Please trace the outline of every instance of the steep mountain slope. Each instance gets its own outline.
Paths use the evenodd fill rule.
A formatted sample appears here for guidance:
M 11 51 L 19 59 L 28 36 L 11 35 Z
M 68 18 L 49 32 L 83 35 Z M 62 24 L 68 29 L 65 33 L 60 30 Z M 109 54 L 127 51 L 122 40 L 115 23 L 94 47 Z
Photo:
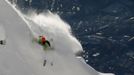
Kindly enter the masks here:
M 101 73 L 99 73 L 89 66 L 75 57 L 73 50 L 72 49 L 74 48 L 68 48 L 71 46 L 68 46 L 69 43 L 60 42 L 60 40 L 56 39 L 58 41 L 53 41 L 55 42 L 53 43 L 58 42 L 60 45 L 54 45 L 54 49 L 55 48 L 54 50 L 44 51 L 40 45 L 34 42 L 32 42 L 32 40 L 34 37 L 33 33 L 32 32 L 24 20 L 23 17 L 20 17 L 20 14 L 15 11 L 15 8 L 11 7 L 11 5 L 4 0 L 0 0 L 0 24 L 2 31 L 6 31 L 3 33 L 1 33 L 4 38 L 6 42 L 6 44 L 4 45 L 0 45 L 0 75 L 45 75 L 43 74 L 48 75 L 97 75 Z M 43 64 L 44 60 L 48 60 L 46 62 L 46 66 L 43 66 Z M 71 40 L 62 38 L 61 40 L 69 41 Z M 61 44 L 63 46 L 60 46 Z M 66 35 L 61 35 L 64 36 Z

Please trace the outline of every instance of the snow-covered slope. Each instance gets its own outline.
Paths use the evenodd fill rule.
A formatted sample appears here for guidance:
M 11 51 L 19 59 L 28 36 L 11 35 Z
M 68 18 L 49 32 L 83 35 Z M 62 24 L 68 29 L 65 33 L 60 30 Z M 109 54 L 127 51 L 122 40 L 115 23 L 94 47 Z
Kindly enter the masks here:
M 92 68 L 82 61 L 77 58 L 76 57 L 74 53 L 78 50 L 82 49 L 78 41 L 73 37 L 71 35 L 66 28 L 69 28 L 68 25 L 63 25 L 66 24 L 57 16 L 56 18 L 55 15 L 49 15 L 43 18 L 46 21 L 43 21 L 44 25 L 43 27 L 45 28 L 45 26 L 46 24 L 46 30 L 42 30 L 42 27 L 43 26 L 36 26 L 39 21 L 37 23 L 36 20 L 39 20 L 35 17 L 32 19 L 28 18 L 24 18 L 17 10 L 13 9 L 10 4 L 6 1 L 4 0 L 0 0 L 0 27 L 1 31 L 0 36 L 4 38 L 6 41 L 6 45 L 0 45 L 0 75 L 97 75 L 101 74 Z M 44 51 L 40 45 L 34 42 L 32 42 L 33 37 L 40 35 L 40 34 L 44 34 L 49 38 L 53 39 L 52 43 L 53 41 L 54 50 L 52 50 Z M 53 26 L 49 27 L 48 25 L 53 25 L 56 23 L 52 21 L 59 21 L 61 26 L 62 24 L 63 26 L 64 27 L 58 26 Z M 48 60 L 46 62 L 46 66 L 43 66 L 43 64 L 44 60 Z M 33 26 L 30 26 L 31 24 L 34 25 L 34 28 L 30 28 Z M 54 31 L 53 27 L 57 28 L 58 29 Z M 65 32 L 58 31 L 61 30 Z M 42 17 L 37 17 L 40 18 Z M 59 20 L 54 20 L 57 19 Z M 43 24 L 38 24 L 41 25 Z M 61 29 L 64 28 L 66 29 Z

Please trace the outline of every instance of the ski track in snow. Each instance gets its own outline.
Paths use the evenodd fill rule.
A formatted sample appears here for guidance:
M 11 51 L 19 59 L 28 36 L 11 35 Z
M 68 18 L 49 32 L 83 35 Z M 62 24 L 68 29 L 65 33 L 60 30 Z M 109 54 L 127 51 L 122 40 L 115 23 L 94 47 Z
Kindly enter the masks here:
M 75 54 L 78 52 L 82 51 L 82 49 L 81 45 L 78 40 L 74 37 L 72 35 L 70 26 L 65 22 L 56 14 L 51 13 L 51 12 L 39 14 L 33 13 L 29 15 L 24 15 L 6 0 L 1 0 L 0 3 L 0 8 L 1 12 L 0 13 L 0 17 L 2 17 L 0 20 L 0 24 L 4 27 L 7 40 L 7 45 L 4 47 L 0 47 L 0 57 L 0 67 L 0 75 L 49 75 L 114 75 L 112 74 L 106 74 L 100 73 L 95 70 L 91 67 L 86 64 L 83 60 L 83 58 L 76 58 Z M 44 51 L 41 46 L 34 42 L 32 42 L 33 37 L 37 37 L 40 35 L 45 35 L 50 42 L 54 48 L 54 50 L 48 50 Z M 47 66 L 43 67 L 43 62 L 45 58 L 47 60 L 45 65 Z M 9 5 L 6 4 L 8 3 Z

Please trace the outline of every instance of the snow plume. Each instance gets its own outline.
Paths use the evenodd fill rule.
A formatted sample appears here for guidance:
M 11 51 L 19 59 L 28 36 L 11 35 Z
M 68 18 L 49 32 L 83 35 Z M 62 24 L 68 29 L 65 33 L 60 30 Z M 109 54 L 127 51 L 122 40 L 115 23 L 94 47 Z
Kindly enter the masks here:
M 83 51 L 81 50 L 83 50 L 81 45 L 79 41 L 72 35 L 71 31 L 71 27 L 65 22 L 56 14 L 54 14 L 50 12 L 46 13 L 44 13 L 38 14 L 34 13 L 31 15 L 25 17 L 26 20 L 28 24 L 34 35 L 35 36 L 45 35 L 47 38 L 48 39 L 52 42 L 53 42 L 53 44 L 54 48 L 58 48 L 56 49 L 61 50 L 60 48 L 65 47 L 66 47 L 66 50 L 73 50 L 74 53 L 78 55 L 79 54 Z
M 20 10 L 16 9 L 18 7 L 14 4 L 15 5 L 12 5 L 6 0 L 7 2 L 8 3 L 9 3 L 18 14 L 27 24 L 33 34 L 34 37 L 38 37 L 38 36 L 42 35 L 46 36 L 47 40 L 49 40 L 53 47 L 57 49 L 58 50 L 66 50 L 64 51 L 68 50 L 73 51 L 76 56 L 78 56 L 82 54 L 83 50 L 83 49 L 79 41 L 73 36 L 71 32 L 71 28 L 69 24 L 62 20 L 59 15 L 55 14 L 51 12 L 50 11 L 38 14 L 37 15 L 36 11 L 32 10 L 28 10 L 30 11 L 26 14 L 20 12 Z M 72 53 L 71 51 L 70 53 Z M 66 48 L 63 48 L 64 47 Z

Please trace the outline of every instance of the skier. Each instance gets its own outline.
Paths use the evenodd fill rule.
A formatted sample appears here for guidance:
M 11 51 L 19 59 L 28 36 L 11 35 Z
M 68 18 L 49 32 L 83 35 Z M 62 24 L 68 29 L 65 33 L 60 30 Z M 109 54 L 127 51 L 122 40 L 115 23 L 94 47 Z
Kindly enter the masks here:
M 43 46 L 44 49 L 50 48 L 51 46 L 49 41 L 47 40 L 46 40 L 45 36 L 39 36 L 38 40 L 36 37 L 35 39 L 39 44 Z

